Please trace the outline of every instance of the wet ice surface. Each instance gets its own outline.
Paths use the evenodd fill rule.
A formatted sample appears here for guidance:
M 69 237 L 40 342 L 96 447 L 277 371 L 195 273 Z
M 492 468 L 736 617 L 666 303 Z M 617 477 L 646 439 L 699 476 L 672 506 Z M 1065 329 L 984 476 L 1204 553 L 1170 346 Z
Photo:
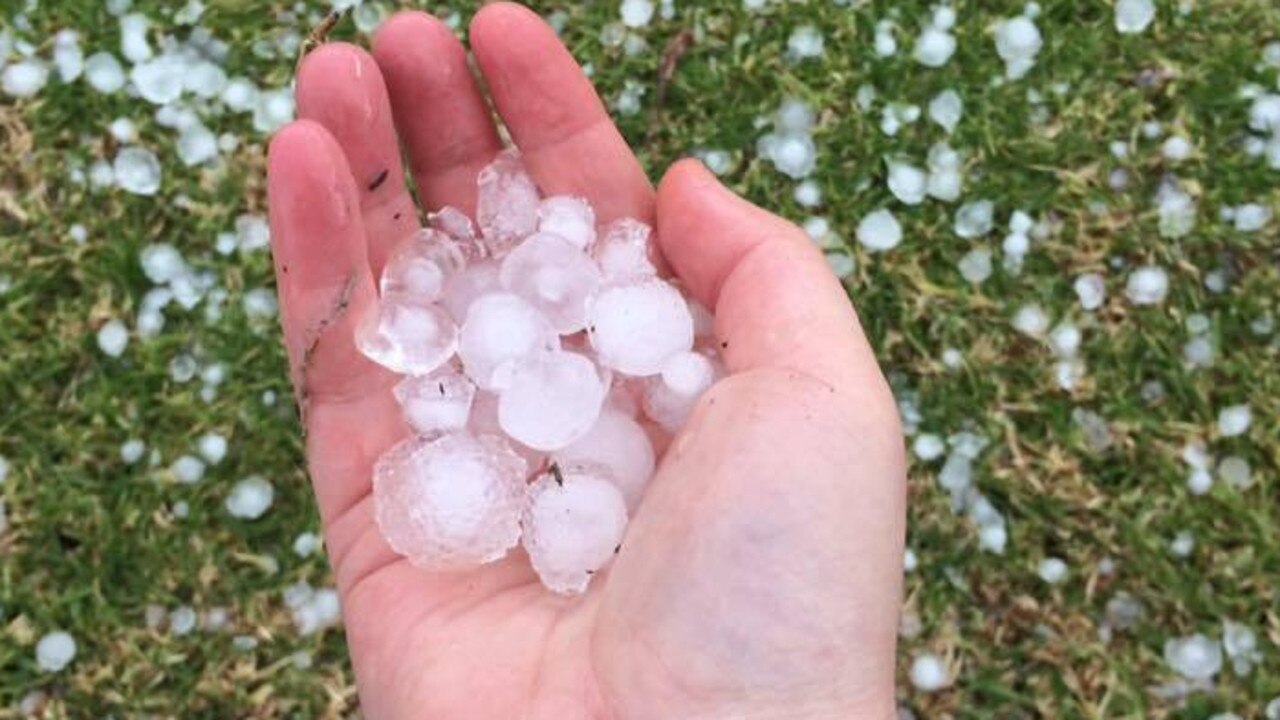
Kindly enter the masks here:
M 660 447 L 684 426 L 701 396 L 724 374 L 712 337 L 713 317 L 662 275 L 651 227 L 628 217 L 602 224 L 587 200 L 571 196 L 541 197 L 516 152 L 506 151 L 480 173 L 477 223 L 448 207 L 430 215 L 429 226 L 394 251 L 379 279 L 379 300 L 356 325 L 356 345 L 369 359 L 403 376 L 393 391 L 409 436 L 378 459 L 373 478 L 376 521 L 392 549 L 427 571 L 460 571 L 497 561 L 522 542 L 543 584 L 556 593 L 580 594 L 613 556 L 655 470 Z M 159 283 L 184 274 L 185 262 L 171 247 L 155 246 L 144 259 L 144 270 Z M 780 132 L 805 134 L 813 121 L 808 107 L 794 101 L 781 108 L 775 121 Z M 255 517 L 255 496 L 250 488 L 236 502 L 241 517 Z

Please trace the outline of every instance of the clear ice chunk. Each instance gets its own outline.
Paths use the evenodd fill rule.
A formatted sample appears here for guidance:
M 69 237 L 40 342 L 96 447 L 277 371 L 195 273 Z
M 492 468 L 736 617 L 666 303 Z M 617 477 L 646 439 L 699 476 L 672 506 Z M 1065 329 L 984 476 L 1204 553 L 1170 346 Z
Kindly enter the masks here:
M 452 276 L 464 270 L 474 254 L 472 249 L 433 229 L 423 229 L 405 241 L 394 250 L 382 273 L 380 289 L 383 298 L 397 297 L 421 303 L 436 302 L 444 296 L 447 283 Z
M 394 393 L 402 409 L 405 419 L 417 434 L 424 435 L 463 430 L 467 426 L 476 389 L 474 384 L 463 374 L 450 368 L 425 376 L 409 376 L 396 385 Z
M 499 154 L 496 159 L 478 174 L 477 220 L 483 235 L 483 242 L 494 257 L 501 257 L 536 230 L 540 200 L 538 189 L 521 162 L 518 151 L 508 150 Z
M 497 261 L 487 260 L 472 264 L 460 272 L 450 277 L 445 286 L 442 302 L 457 325 L 461 325 L 465 322 L 470 307 L 480 297 L 501 290 L 500 273 L 500 265 Z
M 656 276 L 657 272 L 652 246 L 652 231 L 648 225 L 633 219 L 626 218 L 617 221 L 608 226 L 593 252 L 596 261 L 606 282 L 613 283 L 633 282 Z
M 356 330 L 356 343 L 361 352 L 375 362 L 395 372 L 410 375 L 426 375 L 444 365 L 454 353 L 458 344 L 458 329 L 448 313 L 439 307 L 410 302 L 397 298 L 386 298 L 377 303 L 360 322 Z
M 379 459 L 374 469 L 373 488 L 376 522 L 392 549 L 423 569 L 437 571 L 466 568 L 499 560 L 519 541 L 521 512 L 526 488 L 526 463 L 501 438 L 486 435 L 477 437 L 466 433 L 451 433 L 433 440 L 414 437 L 395 446 Z
M 554 196 L 542 200 L 538 210 L 538 232 L 548 233 L 562 237 L 581 250 L 587 250 L 596 240 L 596 221 L 594 211 L 588 202 L 582 198 L 571 196 Z

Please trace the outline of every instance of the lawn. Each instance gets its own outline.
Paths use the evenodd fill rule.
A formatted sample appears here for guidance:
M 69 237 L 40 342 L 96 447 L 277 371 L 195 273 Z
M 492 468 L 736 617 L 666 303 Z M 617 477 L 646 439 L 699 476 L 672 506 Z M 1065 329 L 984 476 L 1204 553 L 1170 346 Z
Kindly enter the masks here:
M 810 229 L 844 279 L 899 399 L 912 448 L 908 569 L 900 657 L 900 707 L 918 717 L 1279 717 L 1280 646 L 1280 219 L 1280 6 L 1270 0 L 1158 0 L 1155 20 L 1140 32 L 1120 34 L 1111 0 L 955 1 L 954 52 L 935 68 L 916 60 L 917 37 L 938 19 L 930 2 L 795 0 L 678 0 L 628 29 L 617 2 L 536 2 L 584 64 L 653 177 L 677 158 L 697 152 L 737 191 Z M 328 4 L 215 0 L 200 3 L 112 0 L 7 0 L 0 20 L 0 248 L 0 717 L 350 717 L 359 709 L 340 627 L 324 612 L 330 569 L 308 533 L 319 533 L 275 316 L 270 257 L 263 244 L 265 146 L 282 113 L 301 44 Z M 150 17 L 142 35 L 153 52 L 180 42 L 260 91 L 259 100 L 188 92 L 164 109 L 126 89 L 102 92 L 82 77 L 64 83 L 51 59 L 78 45 L 84 56 L 141 52 L 120 26 L 123 12 Z M 789 167 L 761 140 L 788 98 L 812 109 L 813 168 Z M 1023 76 L 1011 80 L 997 47 L 1003 21 L 1029 12 L 1044 41 Z M 258 475 L 274 489 L 270 508 L 255 520 L 228 511 L 233 486 Z M 37 641 L 59 630 L 75 639 L 75 659 L 57 671 L 37 661 Z M 369 0 L 331 33 L 361 43 L 389 2 Z M 902 227 L 902 242 L 886 249 L 863 219 L 886 208 Z M 147 170 L 116 160 L 132 145 L 155 154 L 162 174 L 152 195 Z M 962 180 L 962 190 L 920 200 L 912 182 L 920 168 L 936 182 Z M 929 105 L 950 89 L 964 109 L 950 133 Z M 476 2 L 427 7 L 462 29 Z M 990 225 L 959 210 L 984 199 L 995 205 Z M 48 81 L 28 95 L 35 66 L 50 70 Z

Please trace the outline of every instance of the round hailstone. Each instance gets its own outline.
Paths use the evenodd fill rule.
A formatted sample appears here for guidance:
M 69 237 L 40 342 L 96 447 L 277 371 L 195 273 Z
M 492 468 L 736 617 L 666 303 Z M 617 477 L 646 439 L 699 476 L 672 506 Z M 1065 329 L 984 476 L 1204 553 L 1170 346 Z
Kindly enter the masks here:
M 945 441 L 937 435 L 929 433 L 925 433 L 917 436 L 913 442 L 912 449 L 917 458 L 925 462 L 930 462 L 941 457 L 945 453 L 946 447 Z
M 1245 434 L 1251 425 L 1251 408 L 1245 404 L 1226 407 L 1220 411 L 1218 418 L 1218 431 L 1224 437 L 1233 437 Z
M 970 251 L 958 262 L 957 266 L 963 278 L 970 283 L 980 284 L 989 279 L 993 272 L 992 255 L 991 250 L 980 247 Z
M 208 128 L 198 123 L 183 129 L 178 138 L 177 145 L 178 156 L 185 166 L 192 167 L 208 162 L 216 158 L 218 154 L 217 138 Z
M 1217 470 L 1218 476 L 1228 484 L 1238 489 L 1246 489 L 1252 485 L 1253 481 L 1250 464 L 1244 458 L 1237 456 L 1227 456 L 1218 463 Z
M 817 149 L 812 136 L 806 132 L 787 131 L 783 133 L 766 136 L 763 143 L 765 152 L 761 153 L 772 161 L 778 171 L 796 180 L 802 180 L 811 174 L 816 167 Z
M 399 245 L 390 256 L 380 278 L 380 292 L 382 298 L 397 297 L 410 302 L 425 303 L 435 302 L 443 297 L 448 280 L 466 267 L 469 259 L 467 249 L 444 234 L 432 229 L 423 229 Z
M 265 134 L 271 133 L 294 119 L 296 103 L 292 87 L 287 87 L 271 91 L 261 91 L 254 97 L 253 116 L 253 126 L 256 131 Z
M 537 225 L 537 213 L 540 200 L 537 187 L 524 168 L 517 151 L 510 150 L 500 153 L 494 161 L 479 172 L 478 181 L 477 220 L 483 234 L 484 242 L 493 256 L 500 257 L 535 230 Z
M 718 375 L 716 367 L 708 357 L 696 352 L 685 352 L 673 356 L 664 364 L 661 376 L 647 378 L 642 402 L 645 414 L 669 432 L 674 433 L 684 426 L 694 406 L 703 393 L 713 385 Z
M 1020 79 L 1034 66 L 1035 58 L 1044 44 L 1042 37 L 1031 17 L 1019 16 L 1001 22 L 997 28 L 995 40 L 998 54 L 1006 63 L 1006 76 L 1012 80 Z
M 902 202 L 909 205 L 918 205 L 925 199 L 927 191 L 927 174 L 921 169 L 908 163 L 891 160 L 886 160 L 888 171 L 888 186 L 893 195 Z
M 118 153 L 112 166 L 117 184 L 126 191 L 140 196 L 153 196 L 159 191 L 161 178 L 161 165 L 155 154 L 146 149 L 138 147 L 128 147 Z
M 1033 338 L 1043 337 L 1049 328 L 1050 320 L 1044 310 L 1037 304 L 1029 304 L 1023 306 L 1015 313 L 1012 324 L 1015 329 L 1023 334 Z
M 201 460 L 191 455 L 183 455 L 175 460 L 170 469 L 175 479 L 182 484 L 194 484 L 200 481 L 204 474 L 207 465 Z
M 198 97 L 209 100 L 220 96 L 226 87 L 228 79 L 224 70 L 216 64 L 206 60 L 197 63 L 189 69 L 184 79 L 184 88 Z
M 1126 296 L 1136 305 L 1157 305 L 1163 302 L 1167 294 L 1169 281 L 1166 271 L 1158 266 L 1148 265 L 1136 269 L 1129 275 L 1126 286 Z
M 361 321 L 356 331 L 356 343 L 361 352 L 375 362 L 398 373 L 412 375 L 426 375 L 440 367 L 454 354 L 458 344 L 458 330 L 448 313 L 438 307 L 409 303 L 397 298 L 389 298 L 376 303 Z
M 59 672 L 72 662 L 76 655 L 77 647 L 75 640 L 71 635 L 63 631 L 53 631 L 41 637 L 36 646 L 36 659 L 38 667 L 45 672 Z
M 797 60 L 801 60 L 819 57 L 824 53 L 825 43 L 824 35 L 818 29 L 810 25 L 806 25 L 796 29 L 788 39 L 788 57 Z
M 134 66 L 130 73 L 130 78 L 143 99 L 155 105 L 167 105 L 177 100 L 183 92 L 186 63 L 176 55 L 166 54 Z
M 1155 19 L 1156 11 L 1155 3 L 1151 0 L 1118 0 L 1115 6 L 1115 27 L 1120 34 L 1139 34 L 1146 30 Z
M 84 76 L 89 85 L 100 93 L 109 94 L 117 92 L 124 86 L 126 79 L 123 67 L 115 56 L 107 52 L 98 52 L 87 58 L 85 62 Z
M 558 350 L 560 345 L 556 331 L 534 307 L 513 293 L 498 292 L 485 295 L 472 303 L 460 332 L 458 352 L 468 376 L 482 389 L 495 390 L 508 387 L 519 362 L 538 353 Z
M 822 202 L 822 191 L 819 185 L 812 180 L 806 180 L 797 185 L 794 191 L 793 196 L 796 202 L 801 206 L 810 208 L 819 206 Z
M 202 457 L 211 465 L 215 465 L 219 463 L 225 458 L 229 444 L 224 436 L 212 433 L 207 433 L 199 438 L 197 442 L 197 450 Z
M 394 394 L 400 405 L 406 420 L 415 431 L 422 435 L 463 430 L 467 425 L 476 391 L 475 385 L 465 376 L 455 371 L 450 370 L 426 376 L 409 376 L 395 386 Z
M 864 247 L 873 252 L 886 251 L 896 247 L 901 243 L 903 232 L 899 222 L 890 210 L 882 208 L 870 213 L 861 220 L 856 230 L 856 236 L 858 240 Z
M 918 691 L 930 693 L 941 690 L 950 685 L 949 671 L 942 659 L 933 654 L 922 654 L 913 660 L 909 673 L 909 677 L 912 684 Z
M 956 49 L 956 40 L 955 36 L 941 28 L 931 26 L 925 28 L 917 39 L 915 47 L 915 59 L 924 66 L 935 68 L 942 67 L 950 60 Z
M 517 247 L 503 260 L 500 271 L 500 280 L 505 288 L 523 298 L 540 312 L 562 334 L 572 334 L 586 328 L 588 298 L 595 294 L 601 283 L 601 274 L 595 263 L 572 242 L 555 235 L 539 233 L 527 239 Z
M 498 413 L 500 425 L 506 435 L 536 450 L 553 451 L 566 447 L 585 435 L 597 421 L 608 389 L 594 363 L 585 356 L 567 352 L 550 352 L 531 358 L 519 366 L 510 384 L 499 396 Z
M 1161 148 L 1161 152 L 1164 158 L 1172 162 L 1181 162 L 1189 158 L 1194 150 L 1194 147 L 1188 139 L 1179 135 L 1173 135 L 1166 139 Z
M 97 342 L 101 351 L 109 357 L 119 357 L 127 347 L 129 340 L 128 328 L 119 319 L 113 319 L 102 325 L 97 334 Z
M 1271 221 L 1273 214 L 1270 208 L 1256 203 L 1248 203 L 1237 208 L 1233 217 L 1235 231 L 1250 233 L 1260 231 Z
M 460 272 L 449 277 L 446 283 L 442 303 L 459 327 L 465 322 L 471 305 L 482 296 L 501 291 L 500 272 L 500 262 L 487 260 L 470 265 Z
M 1087 311 L 1092 311 L 1098 309 L 1104 304 L 1106 296 L 1106 289 L 1105 280 L 1102 275 L 1095 273 L 1087 273 L 1077 277 L 1073 284 L 1073 288 L 1076 293 L 1082 308 Z
M 947 89 L 935 96 L 928 105 L 928 117 L 939 125 L 949 134 L 954 132 L 963 115 L 963 100 L 955 90 Z
M 528 469 L 532 471 L 542 467 L 546 459 L 546 453 L 527 446 L 507 436 L 499 421 L 499 396 L 495 393 L 478 390 L 473 400 L 466 430 L 474 436 L 492 435 L 503 438 L 508 444 L 525 462 Z
M 626 218 L 615 222 L 606 229 L 603 237 L 593 250 L 593 254 L 606 282 L 614 284 L 638 281 L 655 276 L 657 272 L 651 246 L 651 227 L 634 219 Z
M 1221 648 L 1217 642 L 1198 633 L 1187 637 L 1167 640 L 1164 647 L 1164 656 L 1166 661 L 1173 670 L 1189 680 L 1209 680 L 1221 670 L 1223 660 Z
M 522 542 L 541 581 L 552 592 L 569 595 L 585 592 L 593 574 L 610 561 L 619 547 L 627 526 L 627 510 L 622 494 L 602 473 L 570 469 L 559 474 L 545 474 L 529 487 L 528 502 L 523 518 L 524 534 Z
M 121 444 L 120 451 L 120 456 L 122 461 L 127 464 L 131 465 L 140 460 L 146 449 L 145 443 L 139 439 L 130 439 Z
M 554 457 L 561 467 L 571 469 L 577 466 L 601 465 L 608 468 L 615 483 L 622 494 L 629 512 L 634 512 L 655 469 L 655 452 L 648 435 L 636 421 L 617 409 L 606 407 L 588 433 L 570 445 L 554 453 Z
M 274 497 L 274 490 L 271 484 L 264 478 L 260 476 L 252 476 L 236 483 L 231 492 L 225 500 L 225 507 L 233 517 L 250 520 L 255 520 L 263 516 L 272 505 Z
M 1062 582 L 1066 579 L 1069 569 L 1067 563 L 1062 559 L 1055 557 L 1050 557 L 1042 560 L 1039 565 L 1037 571 L 1038 576 L 1045 582 L 1051 585 L 1056 585 Z
M 231 110 L 237 112 L 247 112 L 254 109 L 258 100 L 259 90 L 252 82 L 244 78 L 233 78 L 225 86 L 221 95 L 222 102 Z
M 18 98 L 27 98 L 36 95 L 47 83 L 49 75 L 48 67 L 41 61 L 34 59 L 28 59 L 11 64 L 4 68 L 3 73 L 0 77 L 0 86 L 7 95 Z
M 392 548 L 417 566 L 430 571 L 457 569 L 497 561 L 519 542 L 520 514 L 525 492 L 526 464 L 503 440 L 494 436 L 453 433 L 434 440 L 410 438 L 391 449 L 376 462 L 373 478 L 375 517 L 381 532 Z
M 956 212 L 954 222 L 954 231 L 960 237 L 966 239 L 973 239 L 984 236 L 991 232 L 994 227 L 994 203 L 989 200 L 979 200 L 962 205 Z
M 594 211 L 586 200 L 572 196 L 555 196 L 542 200 L 538 209 L 538 231 L 558 236 L 567 240 L 580 250 L 586 251 L 596 240 L 596 223 Z
M 655 13 L 654 3 L 649 0 L 623 0 L 620 6 L 620 15 L 622 22 L 626 27 L 635 28 L 642 28 L 649 25 Z
M 686 302 L 677 289 L 658 278 L 634 284 L 609 287 L 597 295 L 589 309 L 589 335 L 602 365 L 626 374 L 641 377 L 660 373 L 666 361 L 676 354 L 690 350 L 693 345 L 693 321 Z

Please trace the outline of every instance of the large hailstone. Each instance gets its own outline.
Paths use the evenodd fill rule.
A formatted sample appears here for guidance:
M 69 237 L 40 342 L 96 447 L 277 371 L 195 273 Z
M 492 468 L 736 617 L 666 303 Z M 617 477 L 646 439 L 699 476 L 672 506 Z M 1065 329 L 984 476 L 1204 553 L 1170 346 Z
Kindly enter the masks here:
M 543 476 L 529 487 L 528 504 L 523 517 L 523 544 L 540 579 L 549 590 L 561 594 L 577 594 L 586 590 L 592 575 L 610 561 L 621 543 L 627 524 L 626 506 L 621 492 L 602 472 L 567 469 L 563 471 L 557 469 Z
M 395 297 L 384 299 L 371 307 L 356 329 L 356 343 L 361 352 L 374 361 L 396 372 L 411 375 L 426 375 L 442 366 L 456 351 L 458 340 L 458 330 L 453 320 L 445 310 L 433 305 L 425 305 Z
M 859 242 L 867 249 L 874 252 L 890 250 L 900 244 L 903 234 L 902 228 L 899 222 L 890 210 L 882 208 L 869 213 L 861 220 L 856 230 L 856 236 Z
M 665 362 L 676 354 L 690 350 L 694 340 L 693 320 L 687 303 L 676 288 L 658 279 L 632 284 L 609 287 L 598 294 L 589 308 L 588 331 L 592 344 L 603 365 L 628 375 L 643 377 L 660 373 Z
M 502 153 L 480 172 L 478 179 L 477 221 L 483 235 L 483 242 L 495 258 L 504 255 L 522 239 L 536 231 L 540 201 L 537 186 L 521 164 L 519 153 L 511 149 Z
M 497 390 L 509 385 L 520 362 L 539 353 L 558 350 L 560 345 L 556 331 L 538 310 L 514 293 L 497 292 L 482 296 L 471 304 L 461 329 L 458 352 L 468 376 L 482 389 Z
M 379 459 L 374 469 L 373 484 L 375 519 L 391 547 L 422 569 L 436 571 L 462 568 L 497 561 L 518 543 L 520 532 L 520 514 L 525 492 L 526 463 L 501 439 L 493 436 L 475 436 L 465 433 L 451 433 L 433 440 L 414 438 L 402 442 Z
M 606 282 L 613 284 L 639 281 L 656 276 L 657 268 L 653 260 L 652 231 L 647 224 L 627 218 L 616 221 L 607 227 L 603 236 L 593 249 L 593 256 Z
M 656 459 L 652 444 L 643 427 L 630 416 L 614 408 L 606 407 L 588 433 L 568 446 L 553 453 L 555 459 L 564 469 L 578 466 L 601 465 L 609 469 L 612 481 L 617 485 L 623 496 L 629 511 L 634 512 L 654 471 Z
M 53 631 L 41 637 L 36 646 L 36 656 L 37 664 L 41 670 L 52 673 L 61 671 L 75 658 L 77 651 L 77 646 L 74 638 L 65 631 Z
M 1168 640 L 1164 647 L 1164 656 L 1166 661 L 1173 670 L 1189 680 L 1201 681 L 1210 679 L 1221 670 L 1223 659 L 1219 643 L 1199 633 L 1190 636 Z
M 585 356 L 568 352 L 550 352 L 533 357 L 521 364 L 514 374 L 510 383 L 499 395 L 498 416 L 500 425 L 504 432 L 514 439 L 537 450 L 552 451 L 566 447 L 586 434 L 599 417 L 608 387 L 594 363 Z
M 511 251 L 503 261 L 500 270 L 500 281 L 504 287 L 522 297 L 547 318 L 560 334 L 570 334 L 580 331 L 586 326 L 587 303 L 601 285 L 601 274 L 595 263 L 573 242 L 557 235 L 538 233 L 526 239 Z
M 596 220 L 594 211 L 588 202 L 582 198 L 571 196 L 556 196 L 543 199 L 538 208 L 538 231 L 558 236 L 569 241 L 580 250 L 587 250 L 596 240 Z
M 424 229 L 405 241 L 394 250 L 383 271 L 380 281 L 381 298 L 403 298 L 424 303 L 439 301 L 444 295 L 447 283 L 453 275 L 461 271 L 474 256 L 474 248 L 458 243 L 442 233 L 432 229 Z

